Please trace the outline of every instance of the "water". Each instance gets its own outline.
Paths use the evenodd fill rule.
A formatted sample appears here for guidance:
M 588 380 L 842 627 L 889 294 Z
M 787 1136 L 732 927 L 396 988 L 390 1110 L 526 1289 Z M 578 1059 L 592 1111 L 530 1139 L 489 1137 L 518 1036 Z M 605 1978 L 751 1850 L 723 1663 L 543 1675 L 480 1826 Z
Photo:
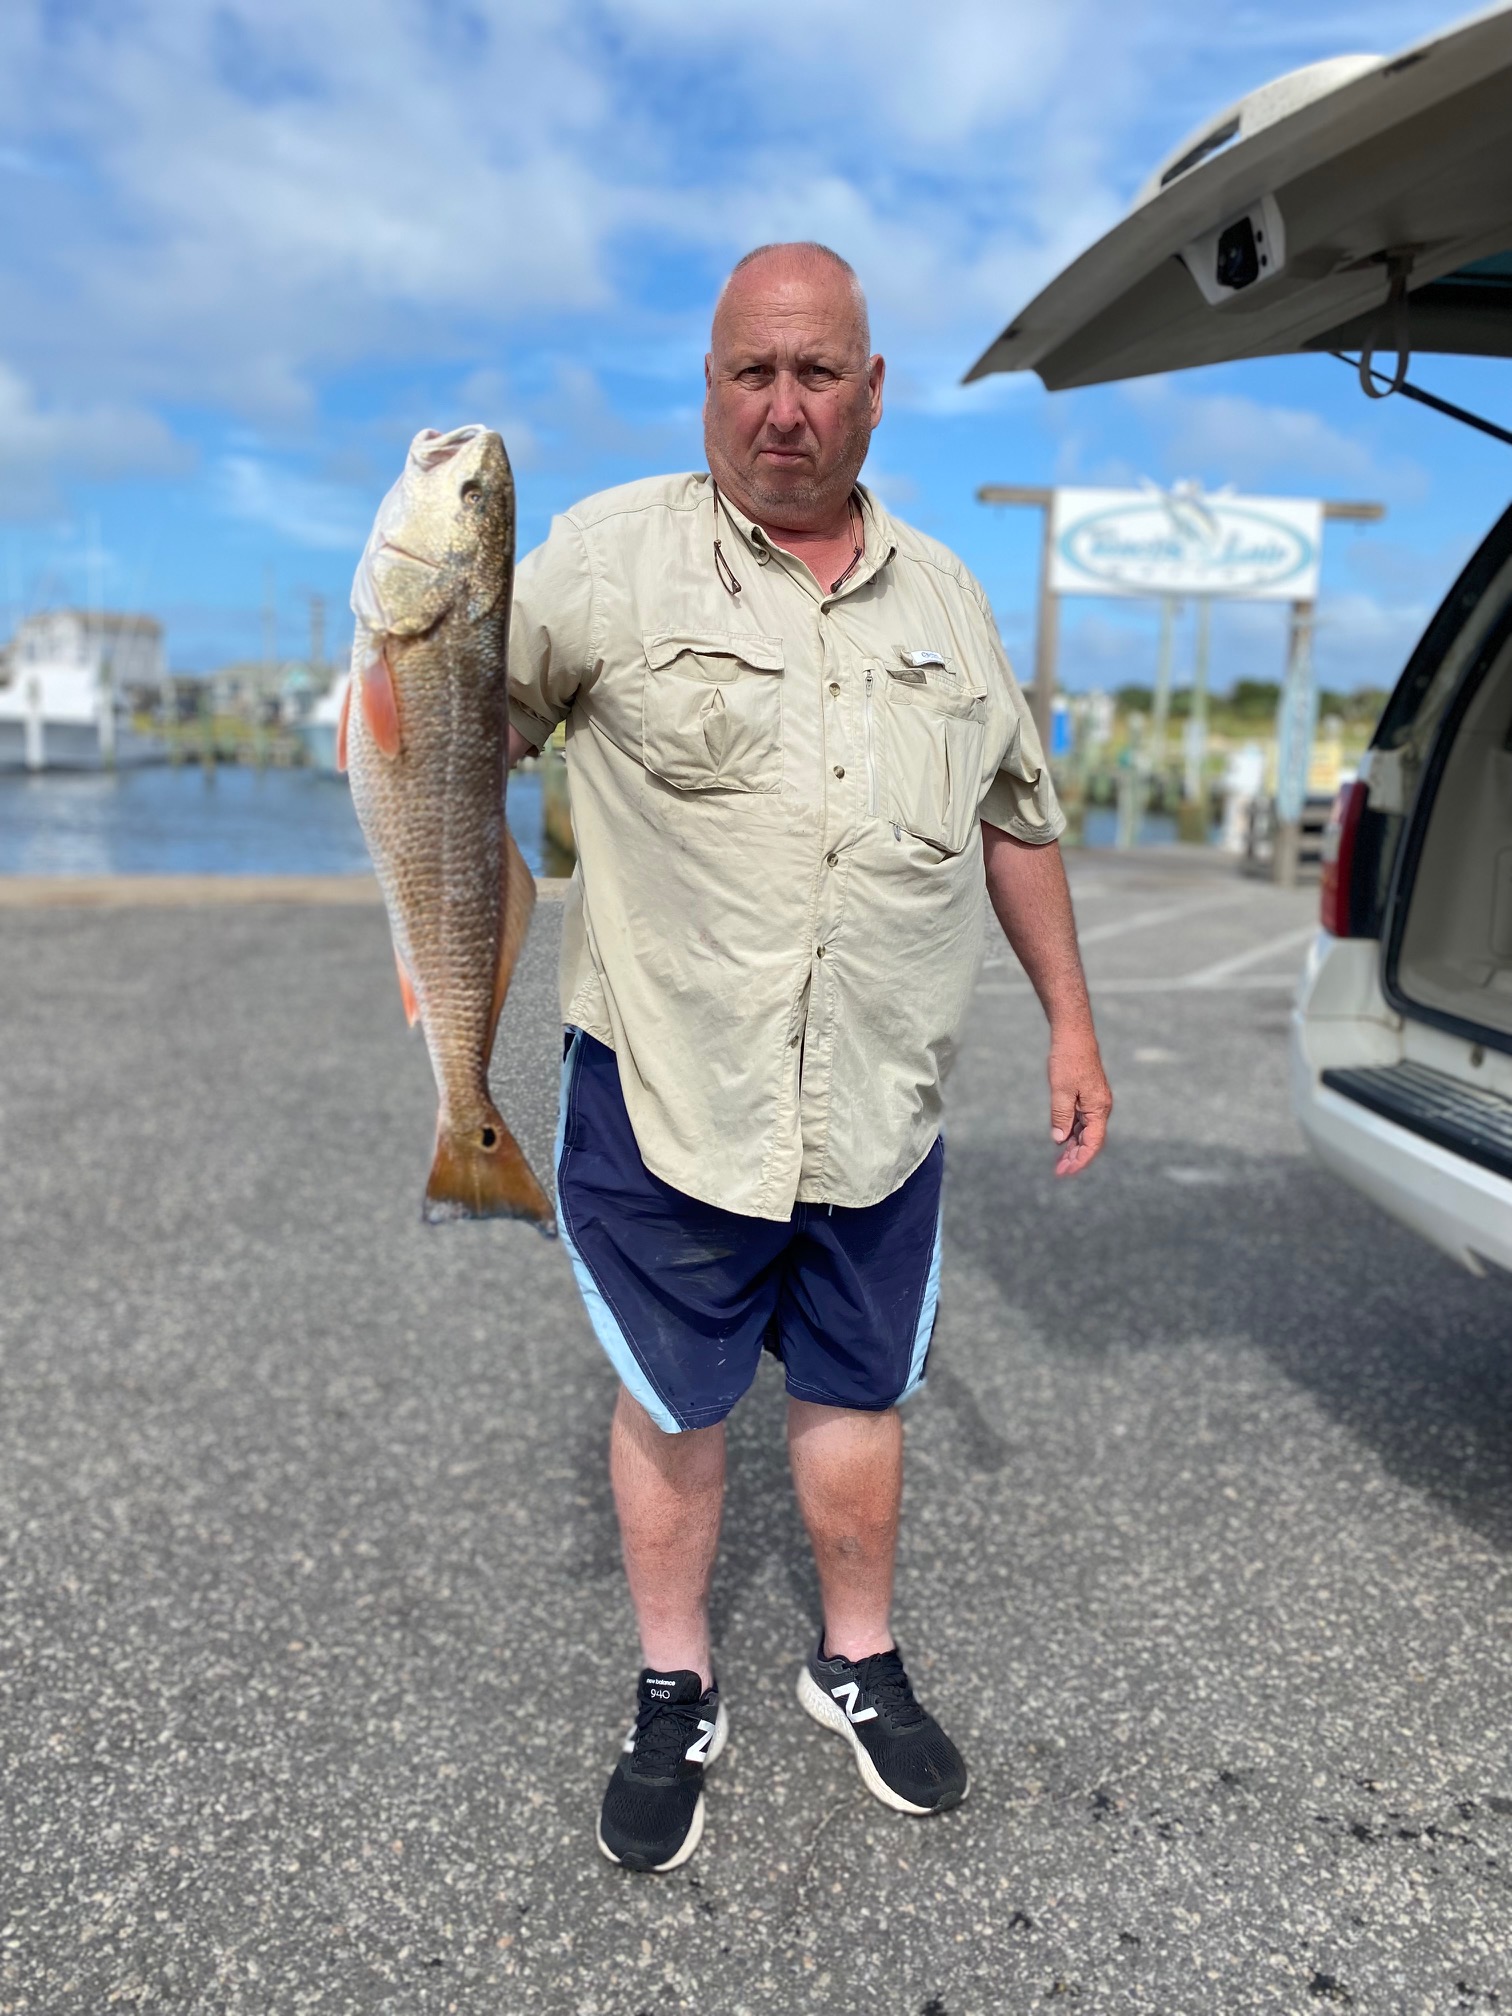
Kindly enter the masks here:
M 370 865 L 345 782 L 309 771 L 220 767 L 207 774 L 196 765 L 97 772 L 0 775 L 0 873 L 36 875 L 191 874 L 357 874 Z M 542 819 L 539 775 L 514 773 L 508 787 L 509 822 L 523 854 L 535 873 L 542 873 Z
M 182 873 L 267 875 L 358 873 L 369 867 L 368 857 L 344 781 L 310 771 L 223 766 L 206 775 L 197 765 L 102 772 L 0 773 L 0 874 L 81 875 Z M 528 770 L 511 775 L 508 802 L 512 831 L 534 873 L 545 873 L 540 774 Z M 1090 806 L 1085 815 L 1084 840 L 1089 846 L 1112 846 L 1117 840 L 1117 810 Z M 1152 812 L 1143 819 L 1138 840 L 1142 846 L 1169 845 L 1177 838 L 1174 816 Z
M 1088 806 L 1084 815 L 1082 842 L 1089 847 L 1115 847 L 1118 839 L 1118 812 L 1116 807 Z M 1178 838 L 1177 820 L 1172 813 L 1146 812 L 1140 821 L 1136 844 L 1143 848 L 1174 845 Z M 1209 844 L 1217 844 L 1223 835 L 1221 822 L 1212 826 L 1208 835 Z

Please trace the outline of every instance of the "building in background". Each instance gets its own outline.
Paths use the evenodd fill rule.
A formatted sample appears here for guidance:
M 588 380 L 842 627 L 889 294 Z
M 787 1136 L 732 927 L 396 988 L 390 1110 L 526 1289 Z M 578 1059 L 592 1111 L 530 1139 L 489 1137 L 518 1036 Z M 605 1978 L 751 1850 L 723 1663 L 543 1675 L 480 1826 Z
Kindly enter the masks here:
M 241 720 L 258 727 L 296 726 L 305 721 L 332 687 L 336 669 L 327 663 L 275 659 L 237 662 L 218 669 L 209 679 L 211 712 Z
M 0 768 L 92 767 L 151 759 L 161 752 L 153 739 L 136 734 L 130 724 L 128 693 L 137 698 L 146 689 L 165 697 L 169 688 L 163 628 L 155 617 L 139 614 L 67 608 L 36 613 L 22 620 L 0 659 Z

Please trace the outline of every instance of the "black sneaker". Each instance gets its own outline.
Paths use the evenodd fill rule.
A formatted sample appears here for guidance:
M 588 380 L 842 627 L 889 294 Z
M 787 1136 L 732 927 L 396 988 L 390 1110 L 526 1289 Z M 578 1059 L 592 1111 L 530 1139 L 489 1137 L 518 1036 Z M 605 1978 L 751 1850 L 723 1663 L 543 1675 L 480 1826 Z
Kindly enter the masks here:
M 877 1798 L 896 1811 L 919 1815 L 944 1812 L 965 1798 L 969 1782 L 966 1766 L 951 1740 L 917 1701 L 896 1647 L 854 1663 L 840 1656 L 824 1656 L 823 1635 L 798 1679 L 798 1702 L 818 1723 L 843 1735 L 852 1746 L 863 1782 Z
M 704 1828 L 702 1775 L 724 1747 L 728 1726 L 716 1685 L 701 1693 L 699 1675 L 690 1671 L 659 1673 L 644 1668 L 639 1678 L 637 1715 L 605 1794 L 597 1829 L 598 1846 L 608 1859 L 631 1869 L 661 1873 L 677 1868 L 693 1854 Z

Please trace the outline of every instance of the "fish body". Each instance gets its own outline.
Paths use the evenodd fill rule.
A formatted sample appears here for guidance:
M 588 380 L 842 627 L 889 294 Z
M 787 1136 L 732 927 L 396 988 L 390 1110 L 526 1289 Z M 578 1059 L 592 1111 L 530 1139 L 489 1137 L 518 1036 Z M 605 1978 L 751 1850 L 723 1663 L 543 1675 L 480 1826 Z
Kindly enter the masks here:
M 550 1230 L 553 1209 L 491 1098 L 488 1070 L 498 1018 L 535 899 L 534 881 L 504 821 L 507 762 L 506 661 L 514 555 L 515 505 L 512 475 L 501 437 L 481 426 L 426 432 L 412 442 L 403 474 L 381 505 L 353 584 L 356 637 L 338 750 L 388 910 L 406 1013 L 422 1026 L 439 1094 L 436 1151 L 421 1211 L 427 1222 L 478 1217 L 521 1217 Z

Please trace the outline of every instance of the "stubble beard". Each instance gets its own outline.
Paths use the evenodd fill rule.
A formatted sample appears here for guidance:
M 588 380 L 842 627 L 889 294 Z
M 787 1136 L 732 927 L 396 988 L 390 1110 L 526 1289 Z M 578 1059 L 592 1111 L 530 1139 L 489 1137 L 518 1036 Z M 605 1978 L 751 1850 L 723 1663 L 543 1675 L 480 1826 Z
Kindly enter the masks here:
M 743 504 L 754 521 L 796 531 L 822 530 L 839 517 L 855 485 L 869 449 L 871 430 L 869 413 L 860 413 L 844 437 L 841 454 L 829 470 L 821 474 L 810 469 L 785 481 L 776 481 L 761 467 L 758 450 L 744 468 L 738 468 L 711 430 L 705 450 L 716 479 Z

